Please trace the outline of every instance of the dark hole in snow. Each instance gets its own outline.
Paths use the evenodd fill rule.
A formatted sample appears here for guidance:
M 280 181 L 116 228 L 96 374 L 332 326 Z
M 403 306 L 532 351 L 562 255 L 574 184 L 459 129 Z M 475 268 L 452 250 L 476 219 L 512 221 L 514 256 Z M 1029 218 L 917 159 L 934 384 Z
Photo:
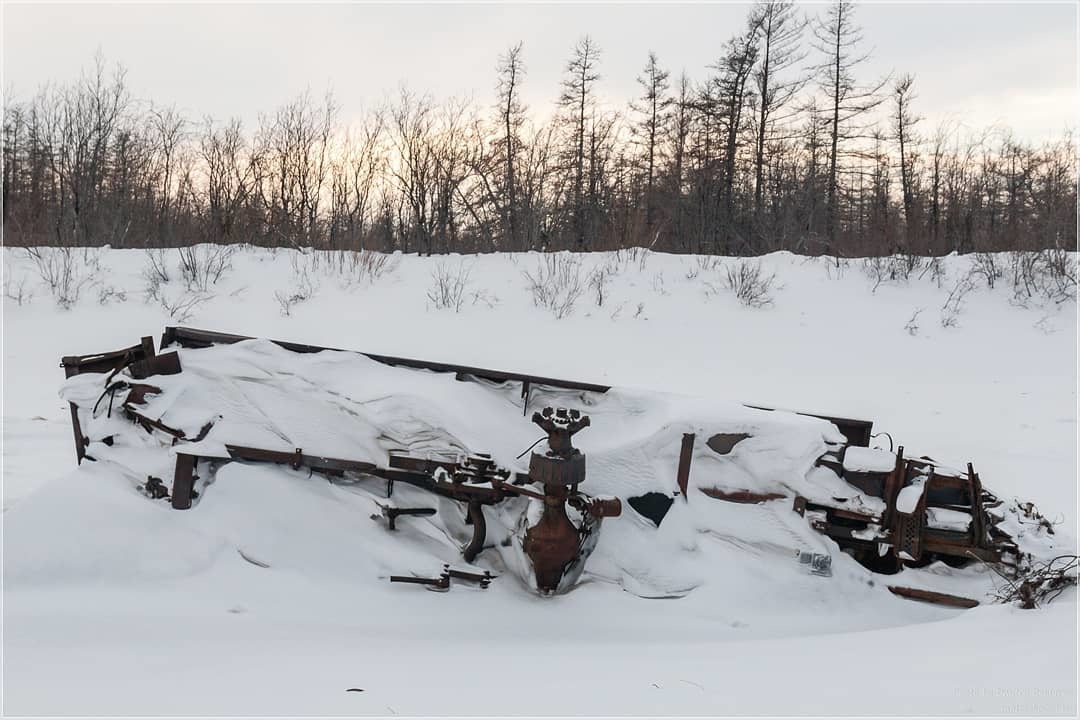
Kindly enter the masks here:
M 752 436 L 745 433 L 719 433 L 714 435 L 707 440 L 707 446 L 715 452 L 722 455 L 730 453 L 736 444 Z
M 628 502 L 634 510 L 651 521 L 658 527 L 673 503 L 673 497 L 661 493 L 650 492 L 640 496 L 628 498 Z

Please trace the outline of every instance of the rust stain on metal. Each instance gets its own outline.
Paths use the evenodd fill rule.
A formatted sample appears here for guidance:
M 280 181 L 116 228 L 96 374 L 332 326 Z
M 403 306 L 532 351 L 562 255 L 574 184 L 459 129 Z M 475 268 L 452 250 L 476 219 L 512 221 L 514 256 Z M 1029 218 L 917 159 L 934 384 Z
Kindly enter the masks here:
M 782 499 L 788 496 L 777 493 L 757 493 L 746 490 L 742 490 L 728 491 L 713 487 L 702 487 L 700 489 L 703 494 L 716 499 L 743 504 L 760 504 L 771 500 Z

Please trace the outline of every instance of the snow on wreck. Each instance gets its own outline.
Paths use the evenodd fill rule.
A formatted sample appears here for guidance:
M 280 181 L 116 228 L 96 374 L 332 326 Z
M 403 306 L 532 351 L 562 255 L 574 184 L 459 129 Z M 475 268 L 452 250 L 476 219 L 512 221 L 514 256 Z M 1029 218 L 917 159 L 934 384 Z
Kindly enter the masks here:
M 158 505 L 233 521 L 225 508 L 288 494 L 287 488 L 315 480 L 332 489 L 293 508 L 325 517 L 325 532 L 364 533 L 369 579 L 446 591 L 459 584 L 484 590 L 502 575 L 541 596 L 565 593 L 583 580 L 613 583 L 640 597 L 681 597 L 714 576 L 716 564 L 755 562 L 772 570 L 752 576 L 769 583 L 777 573 L 818 578 L 812 582 L 857 582 L 902 570 L 933 567 L 935 572 L 909 573 L 917 587 L 885 585 L 895 595 L 962 608 L 997 597 L 995 577 L 1023 578 L 1034 566 L 1046 570 L 1069 544 L 1030 504 L 1000 499 L 985 487 L 971 463 L 958 469 L 898 447 L 874 447 L 871 422 L 804 414 L 522 374 L 168 326 L 157 351 L 150 336 L 122 350 L 62 358 L 67 377 L 60 396 L 69 403 L 80 474 L 111 477 L 124 492 Z M 255 519 L 235 548 L 245 560 L 265 569 L 289 565 L 290 549 Z M 1075 562 L 1050 580 L 1075 583 Z M 702 552 L 703 537 L 720 541 L 724 551 Z

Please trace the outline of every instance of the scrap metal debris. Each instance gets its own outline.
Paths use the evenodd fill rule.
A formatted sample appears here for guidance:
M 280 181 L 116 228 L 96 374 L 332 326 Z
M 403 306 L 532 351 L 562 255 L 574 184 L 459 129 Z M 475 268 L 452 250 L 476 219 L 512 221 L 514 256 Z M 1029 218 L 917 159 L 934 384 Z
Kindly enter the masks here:
M 871 569 L 894 573 L 902 564 L 919 565 L 941 558 L 953 563 L 963 563 L 975 558 L 986 562 L 1016 566 L 1020 553 L 1014 541 L 998 524 L 1000 518 L 992 512 L 1003 503 L 983 487 L 980 478 L 969 462 L 966 473 L 945 467 L 929 458 L 908 458 L 902 445 L 894 452 L 848 445 L 833 450 L 819 458 L 818 465 L 831 470 L 867 497 L 883 500 L 881 512 L 868 511 L 844 498 L 825 503 L 797 496 L 792 504 L 796 512 L 807 517 L 815 529 L 833 539 Z
M 275 419 L 256 406 L 244 415 L 242 393 L 229 408 L 205 407 L 197 423 L 166 421 L 159 402 L 185 390 L 168 376 L 184 375 L 181 352 L 253 340 L 248 337 L 169 326 L 161 337 L 161 348 L 179 348 L 159 355 L 150 336 L 123 350 L 62 358 L 67 378 L 95 372 L 102 384 L 88 386 L 93 394 L 69 403 L 78 462 L 96 460 L 92 448 L 110 447 L 123 417 L 168 447 L 175 458 L 171 486 L 152 474 L 140 488 L 149 498 L 170 500 L 173 509 L 189 510 L 222 465 L 232 462 L 276 464 L 325 476 L 331 482 L 383 481 L 390 499 L 398 482 L 447 501 L 428 506 L 378 504 L 391 532 L 401 517 L 431 517 L 453 511 L 471 537 L 460 547 L 463 560 L 471 564 L 489 547 L 486 507 L 512 508 L 521 520 L 497 545 L 518 548 L 528 584 L 543 596 L 567 591 L 577 582 L 596 543 L 604 519 L 622 515 L 621 499 L 587 495 L 586 454 L 573 445 L 573 437 L 593 424 L 589 414 L 559 404 L 577 400 L 585 408 L 610 389 L 602 385 L 406 358 L 357 353 L 382 366 L 451 374 L 459 381 L 480 383 L 499 392 L 509 384 L 519 384 L 526 413 L 534 395 L 544 407 L 530 418 L 547 436 L 532 446 L 527 471 L 501 465 L 489 453 L 472 450 L 462 453 L 420 451 L 429 441 L 411 444 L 412 424 L 389 431 L 395 445 L 378 460 L 369 452 L 350 457 L 346 446 L 331 454 L 307 451 L 275 430 L 276 437 L 289 443 L 284 449 L 215 430 L 224 417 L 262 417 L 272 429 Z M 824 415 L 809 415 L 832 424 L 830 443 L 813 468 L 832 478 L 836 491 L 799 494 L 779 482 L 767 488 L 695 483 L 703 495 L 728 503 L 759 505 L 790 497 L 794 512 L 870 570 L 889 573 L 939 560 L 955 565 L 976 559 L 1009 573 L 1024 561 L 1014 529 L 1023 526 L 1051 534 L 1054 526 L 1029 504 L 1007 505 L 986 489 L 970 463 L 961 472 L 928 457 L 908 457 L 902 446 L 888 450 L 871 448 L 872 422 Z M 680 493 L 688 504 L 697 432 L 705 432 L 708 462 L 729 463 L 749 454 L 754 433 L 705 427 L 682 433 L 677 466 L 670 469 L 678 490 L 626 493 L 629 506 L 658 527 Z M 389 580 L 445 591 L 453 579 L 488 588 L 493 575 L 446 567 L 437 578 L 395 574 Z M 1049 566 L 1016 597 L 1029 605 L 1075 579 L 1075 562 L 1060 573 Z M 798 560 L 814 575 L 831 576 L 833 557 L 827 553 L 799 551 Z M 976 601 L 892 585 L 894 594 L 956 604 Z M 270 341 L 291 353 L 347 352 L 317 346 Z M 295 443 L 319 445 L 317 434 Z M 89 425 L 99 430 L 93 439 L 84 431 Z M 451 437 L 450 448 L 466 447 Z M 267 567 L 240 552 L 249 563 Z
M 832 558 L 829 554 L 816 553 L 804 551 L 798 551 L 798 557 L 800 564 L 806 565 L 811 574 L 826 577 L 832 576 Z

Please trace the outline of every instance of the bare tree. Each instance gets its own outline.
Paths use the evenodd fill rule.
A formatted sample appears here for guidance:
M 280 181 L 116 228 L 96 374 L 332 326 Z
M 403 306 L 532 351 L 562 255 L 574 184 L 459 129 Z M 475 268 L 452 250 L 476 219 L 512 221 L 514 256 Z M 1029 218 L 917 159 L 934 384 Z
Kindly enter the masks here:
M 672 121 L 670 125 L 671 165 L 667 201 L 670 213 L 673 217 L 674 235 L 679 244 L 678 249 L 689 251 L 689 244 L 684 236 L 684 180 L 688 139 L 691 129 L 693 107 L 692 86 L 689 78 L 685 72 L 680 75 L 677 99 L 673 101 Z
M 519 214 L 516 170 L 517 158 L 522 146 L 520 132 L 525 117 L 526 109 L 520 98 L 520 86 L 525 73 L 522 57 L 523 44 L 519 42 L 499 58 L 496 89 L 502 134 L 501 143 L 504 171 L 504 187 L 501 200 L 503 204 L 501 211 L 505 244 L 512 249 L 520 249 Z
M 893 134 L 899 148 L 902 197 L 905 223 L 905 233 L 908 243 L 911 242 L 916 220 L 914 216 L 916 168 L 915 170 L 916 157 L 914 149 L 918 142 L 915 127 L 921 118 L 913 113 L 911 105 L 916 96 L 914 90 L 914 76 L 907 74 L 898 79 L 894 86 Z
M 500 58 L 492 112 L 468 98 L 440 102 L 404 91 L 395 101 L 342 128 L 331 96 L 321 103 L 306 93 L 262 118 L 252 133 L 235 121 L 206 120 L 193 127 L 176 108 L 131 98 L 122 68 L 112 69 L 100 57 L 72 83 L 48 85 L 22 101 L 7 92 L 3 108 L 3 233 L 8 245 L 162 247 L 196 241 L 342 249 L 371 248 L 439 253 L 503 249 L 618 248 L 644 244 L 680 251 L 756 253 L 779 248 L 804 253 L 884 255 L 922 253 L 1019 251 L 1008 263 L 1018 301 L 1062 302 L 1075 296 L 1076 146 L 1073 134 L 1035 145 L 1005 128 L 969 129 L 958 120 L 943 124 L 923 142 L 911 78 L 900 78 L 888 95 L 857 83 L 859 33 L 847 3 L 835 4 L 815 28 L 816 45 L 827 57 L 816 68 L 818 95 L 796 103 L 799 22 L 790 4 L 756 5 L 749 24 L 729 42 L 705 81 L 697 85 L 684 72 L 673 88 L 653 55 L 641 76 L 642 96 L 626 119 L 598 102 L 598 49 L 586 38 L 577 45 L 564 77 L 558 115 L 549 120 L 529 119 L 522 101 L 520 45 Z M 81 254 L 62 251 L 58 277 L 75 270 Z M 889 96 L 889 114 L 870 112 Z
M 655 205 L 654 187 L 656 175 L 657 157 L 661 136 L 669 120 L 671 107 L 675 100 L 668 95 L 669 83 L 669 73 L 660 67 L 655 53 L 650 51 L 645 68 L 637 80 L 642 92 L 636 103 L 631 102 L 631 108 L 638 117 L 632 126 L 632 134 L 643 158 L 645 174 L 645 181 L 643 201 L 645 208 L 645 223 L 647 232 L 651 232 L 654 223 Z
M 321 106 L 316 106 L 306 91 L 290 103 L 278 109 L 273 116 L 262 118 L 258 157 L 264 165 L 259 188 L 260 196 L 270 215 L 269 233 L 281 237 L 297 237 L 301 245 L 314 245 L 319 236 L 319 205 L 329 169 L 329 146 L 337 109 L 331 93 L 327 93 Z
M 724 152 L 722 179 L 722 198 L 723 214 L 721 224 L 724 246 L 718 246 L 717 251 L 732 252 L 736 233 L 735 226 L 734 197 L 736 164 L 740 134 L 744 126 L 746 112 L 748 108 L 748 82 L 759 53 L 758 34 L 761 18 L 752 12 L 746 30 L 727 42 L 723 58 L 713 67 L 719 72 L 714 81 L 716 86 L 717 118 L 723 130 Z
M 160 232 L 162 239 L 168 242 L 167 234 L 174 224 L 170 218 L 170 202 L 176 193 L 173 186 L 179 160 L 178 155 L 186 138 L 187 120 L 173 107 L 167 108 L 151 108 L 150 121 L 160 165 L 158 173 L 161 185 L 158 207 Z
M 843 142 L 866 136 L 864 117 L 884 100 L 879 94 L 889 78 L 870 86 L 858 85 L 853 72 L 869 58 L 869 53 L 860 53 L 857 48 L 862 43 L 862 34 L 854 19 L 854 4 L 845 0 L 836 0 L 813 27 L 817 50 L 825 57 L 817 69 L 820 87 L 828 101 L 831 118 L 828 180 L 826 200 L 826 230 L 830 243 L 835 243 L 837 230 L 838 175 L 839 160 Z
M 786 109 L 808 81 L 804 75 L 790 73 L 791 68 L 803 60 L 806 54 L 798 46 L 807 22 L 798 16 L 793 2 L 781 0 L 760 2 L 754 11 L 758 17 L 760 60 L 754 72 L 754 83 L 756 88 L 758 105 L 755 156 L 754 212 L 756 217 L 760 216 L 762 209 L 767 142 L 777 125 L 790 119 L 794 113 Z
M 584 204 L 586 175 L 586 148 L 588 121 L 594 109 L 593 85 L 601 78 L 597 69 L 600 52 L 588 35 L 578 42 L 566 67 L 559 104 L 567 116 L 571 136 L 570 143 L 572 150 L 570 161 L 573 177 L 572 215 L 574 239 L 577 249 L 586 250 L 586 209 Z

